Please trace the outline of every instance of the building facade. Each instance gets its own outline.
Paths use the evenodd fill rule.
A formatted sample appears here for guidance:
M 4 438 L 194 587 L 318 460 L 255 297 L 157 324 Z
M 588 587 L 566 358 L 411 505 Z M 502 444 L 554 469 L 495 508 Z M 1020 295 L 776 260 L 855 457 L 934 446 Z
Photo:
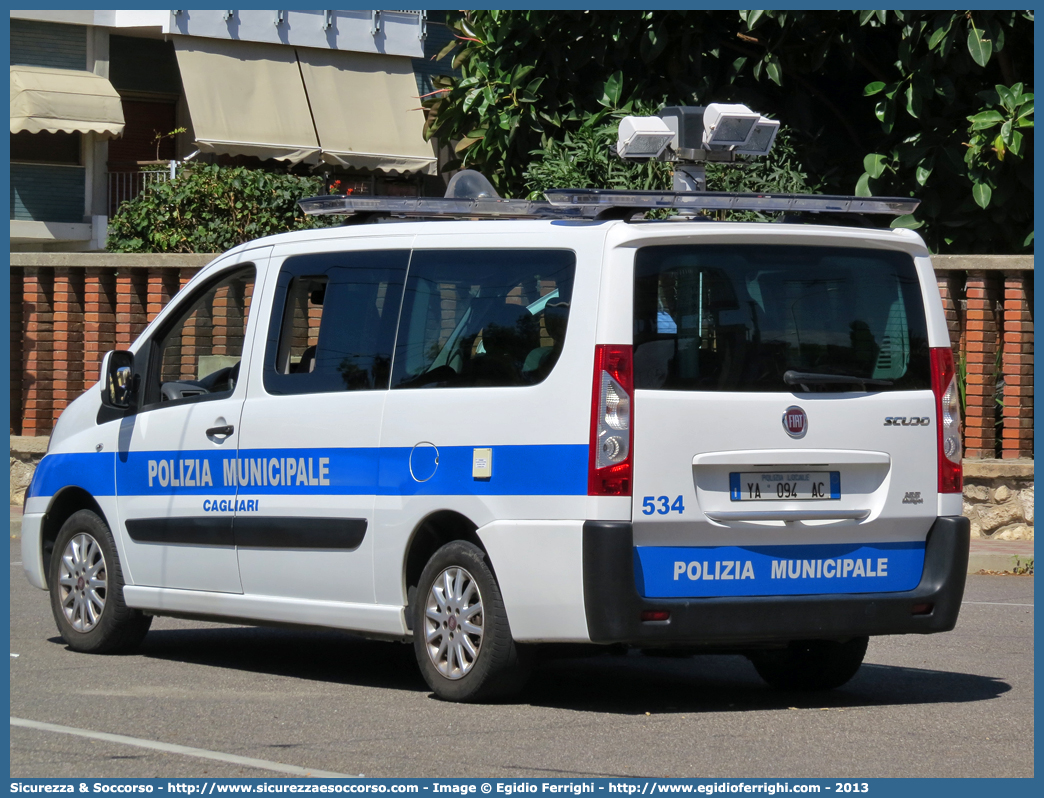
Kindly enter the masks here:
M 10 234 L 12 251 L 96 251 L 104 249 L 108 221 L 120 203 L 136 195 L 150 181 L 165 180 L 194 161 L 236 164 L 264 169 L 327 174 L 357 193 L 418 194 L 437 172 L 437 155 L 432 143 L 424 140 L 419 95 L 429 90 L 431 75 L 449 72 L 449 64 L 432 59 L 452 36 L 439 18 L 420 11 L 189 11 L 15 11 L 10 11 L 11 95 Z

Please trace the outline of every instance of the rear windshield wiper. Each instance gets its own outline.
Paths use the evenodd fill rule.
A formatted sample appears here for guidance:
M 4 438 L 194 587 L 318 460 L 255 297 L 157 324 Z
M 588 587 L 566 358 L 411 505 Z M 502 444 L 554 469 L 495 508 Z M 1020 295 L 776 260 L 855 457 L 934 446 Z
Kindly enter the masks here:
M 859 377 L 855 375 L 803 372 L 789 370 L 784 373 L 783 378 L 788 385 L 802 386 L 807 390 L 807 386 L 814 384 L 858 384 L 865 390 L 867 386 L 880 386 L 885 387 L 893 385 L 893 381 L 889 380 Z

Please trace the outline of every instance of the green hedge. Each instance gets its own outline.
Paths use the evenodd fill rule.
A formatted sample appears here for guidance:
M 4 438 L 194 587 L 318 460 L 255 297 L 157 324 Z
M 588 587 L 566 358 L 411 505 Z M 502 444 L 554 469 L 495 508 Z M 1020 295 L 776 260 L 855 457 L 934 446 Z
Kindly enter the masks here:
M 109 224 L 108 251 L 134 253 L 175 253 L 220 252 L 247 241 L 276 233 L 336 225 L 338 220 L 325 217 L 307 217 L 298 207 L 297 200 L 324 193 L 323 177 L 277 174 L 244 168 L 199 164 L 185 167 L 174 180 L 150 185 L 134 199 L 122 204 Z

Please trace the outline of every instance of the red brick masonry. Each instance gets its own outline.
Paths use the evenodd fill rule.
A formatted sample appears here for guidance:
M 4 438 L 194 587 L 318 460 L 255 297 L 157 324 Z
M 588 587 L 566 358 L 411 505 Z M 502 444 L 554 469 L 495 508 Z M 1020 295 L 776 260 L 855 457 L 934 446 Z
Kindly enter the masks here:
M 104 353 L 115 348 L 127 348 L 177 291 L 204 265 L 215 257 L 211 255 L 122 255 L 75 253 L 31 254 L 11 253 L 11 434 L 32 436 L 49 435 L 55 421 L 68 403 L 97 381 Z
M 938 256 L 933 259 L 956 360 L 959 368 L 962 360 L 966 371 L 966 408 L 964 422 L 965 458 L 1033 458 L 1033 370 L 1033 330 L 1032 307 L 1033 281 L 1032 256 Z

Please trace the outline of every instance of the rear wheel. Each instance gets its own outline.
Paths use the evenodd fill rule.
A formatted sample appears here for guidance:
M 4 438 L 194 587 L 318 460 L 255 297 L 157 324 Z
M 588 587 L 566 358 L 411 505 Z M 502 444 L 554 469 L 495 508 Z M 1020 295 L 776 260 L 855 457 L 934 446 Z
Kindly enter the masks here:
M 810 691 L 834 689 L 847 683 L 858 671 L 863 661 L 868 645 L 868 637 L 857 637 L 844 642 L 828 641 L 793 641 L 785 649 L 764 651 L 751 654 L 750 658 L 759 675 L 772 687 L 777 689 Z
M 512 639 L 501 594 L 483 551 L 469 542 L 457 541 L 443 546 L 432 556 L 421 575 L 412 608 L 414 647 L 419 666 L 429 687 L 441 698 L 463 702 L 483 701 L 513 695 L 524 685 L 529 673 L 529 656 Z
M 110 529 L 102 518 L 90 510 L 82 510 L 73 514 L 61 527 L 50 562 L 49 584 L 52 612 L 62 637 L 72 650 L 89 653 L 118 653 L 130 651 L 139 645 L 151 625 L 152 618 L 126 606 L 123 599 L 124 582 L 115 544 Z

